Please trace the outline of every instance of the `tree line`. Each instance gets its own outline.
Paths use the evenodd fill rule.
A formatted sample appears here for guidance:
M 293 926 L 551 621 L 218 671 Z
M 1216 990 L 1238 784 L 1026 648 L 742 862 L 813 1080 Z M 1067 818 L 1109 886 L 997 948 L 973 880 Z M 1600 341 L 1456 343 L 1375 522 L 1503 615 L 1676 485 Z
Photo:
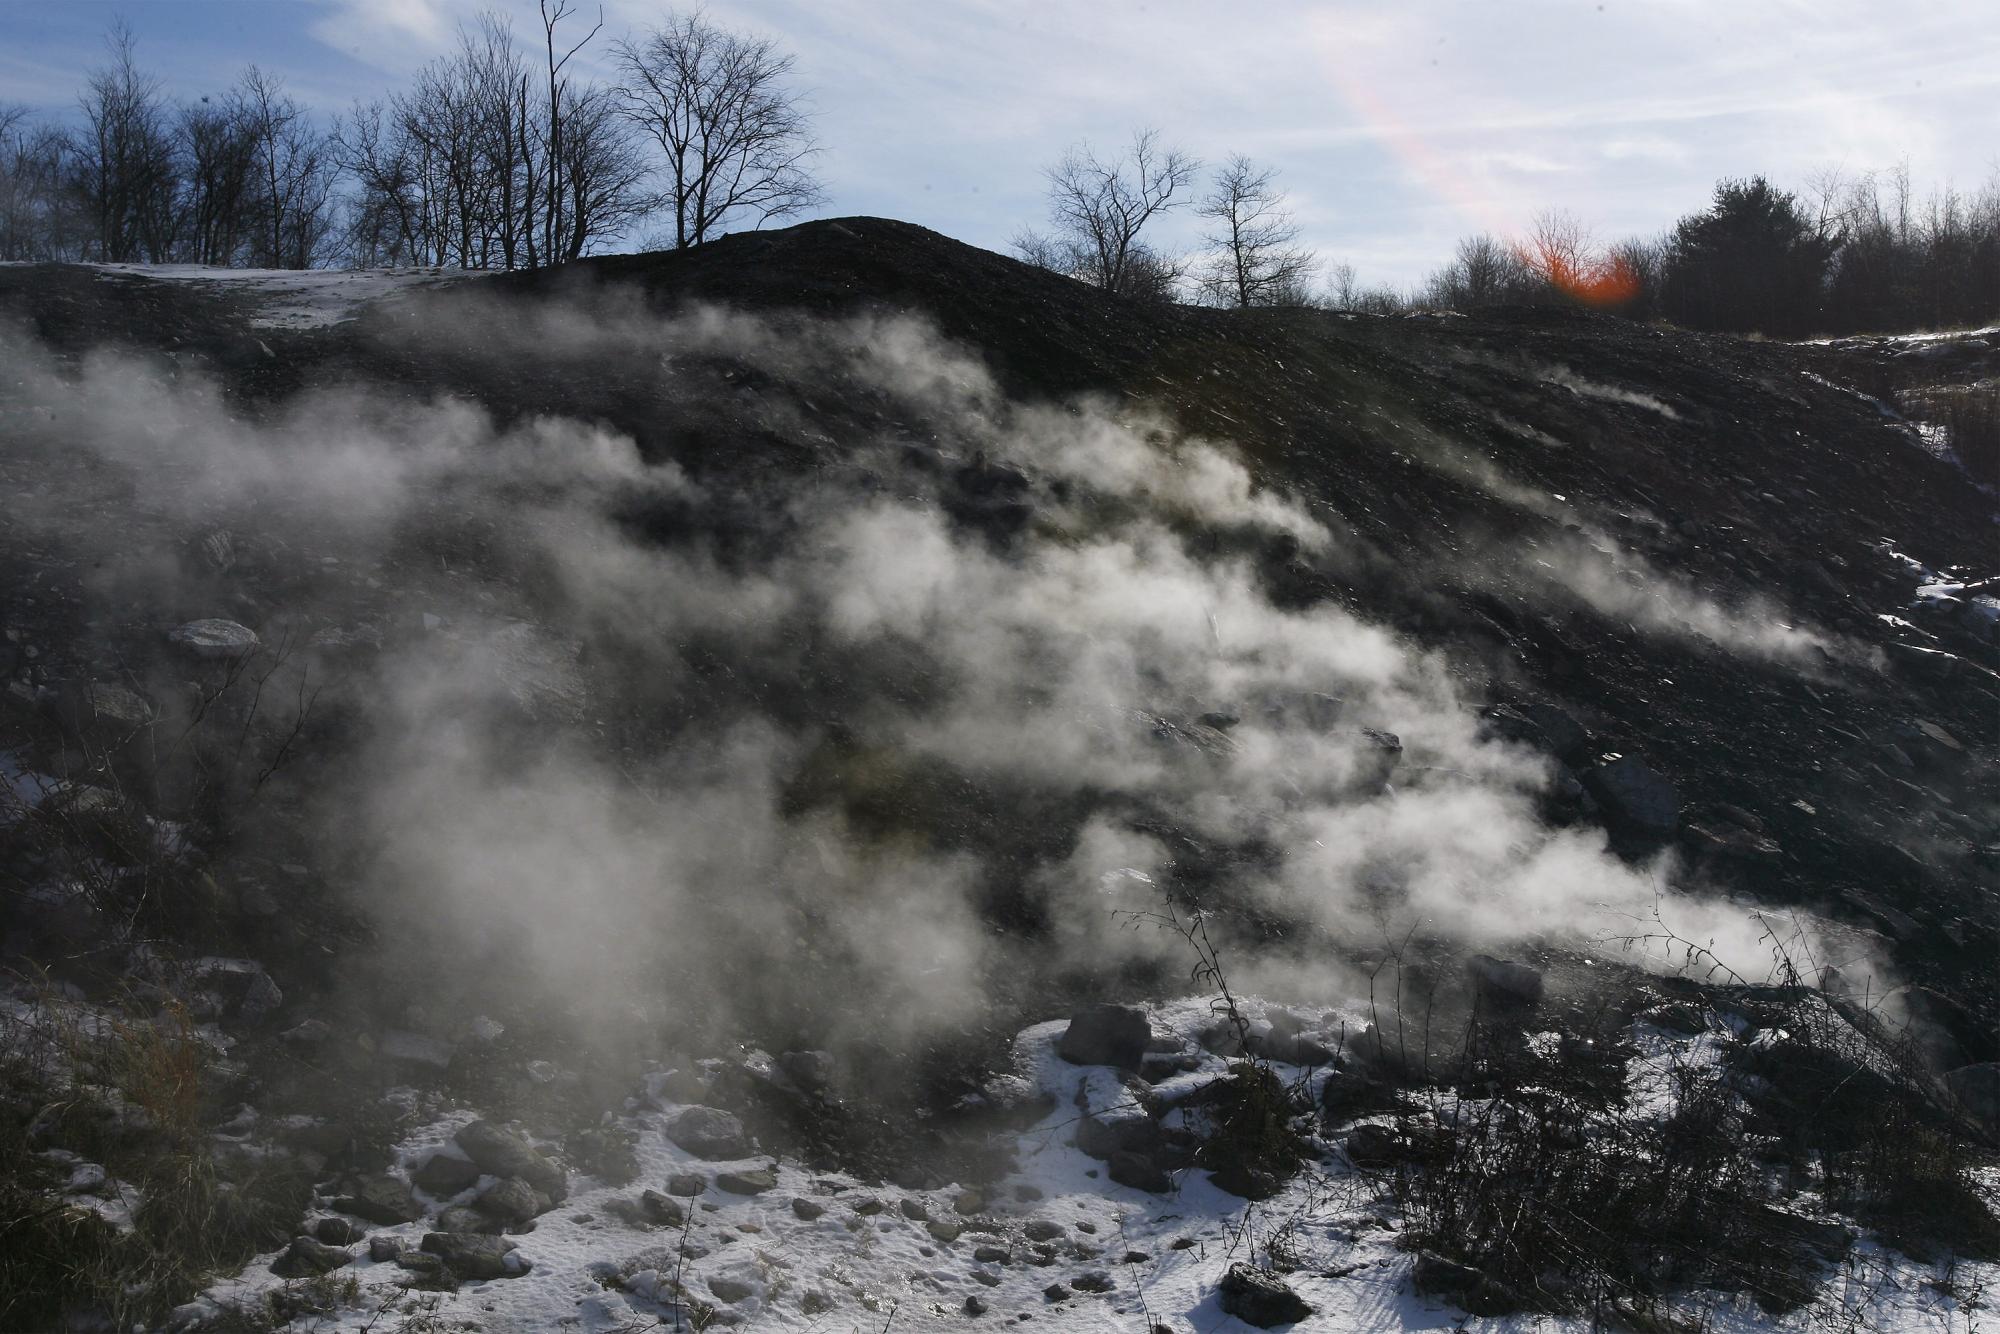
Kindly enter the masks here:
M 1475 235 L 1460 241 L 1452 258 L 1409 293 L 1358 284 L 1350 265 L 1328 263 L 1297 244 L 1299 233 L 1273 169 L 1236 154 L 1224 162 L 1204 194 L 1195 188 L 1202 167 L 1192 155 L 1163 143 L 1157 130 L 1143 129 L 1115 156 L 1079 144 L 1045 172 L 1050 226 L 1018 234 L 1013 246 L 1024 260 L 1126 296 L 1230 306 L 1305 306 L 1383 313 L 1412 309 L 1472 310 L 1502 305 L 1581 304 L 1704 330 L 1792 337 L 1895 329 L 1963 327 L 2000 318 L 2000 173 L 1972 196 L 1945 187 L 1917 200 L 1906 165 L 1881 173 L 1820 173 L 1802 194 L 1779 189 L 1763 177 L 1720 181 L 1709 203 L 1659 236 L 1600 244 L 1572 213 L 1546 211 L 1518 238 Z M 1202 247 L 1191 256 L 1156 247 L 1141 235 L 1149 224 L 1183 206 L 1203 220 Z
M 663 228 L 654 244 L 692 246 L 735 225 L 796 216 L 822 198 L 809 166 L 819 150 L 791 79 L 793 60 L 771 42 L 722 29 L 697 14 L 670 14 L 660 26 L 609 44 L 615 83 L 577 78 L 576 59 L 602 33 L 602 19 L 584 31 L 572 0 L 539 0 L 537 29 L 525 44 L 505 19 L 489 12 L 460 31 L 456 49 L 424 66 L 407 88 L 325 120 L 300 105 L 279 79 L 252 65 L 226 91 L 174 103 L 139 62 L 135 35 L 121 20 L 109 30 L 106 63 L 89 73 L 71 124 L 37 121 L 24 107 L 0 106 L 0 260 L 179 263 L 276 268 L 392 265 L 528 268 L 560 263 L 629 238 L 642 225 Z
M 255 65 L 223 92 L 176 104 L 139 62 L 131 28 L 113 24 L 103 65 L 89 73 L 71 124 L 39 123 L 22 108 L 0 106 L 0 259 L 174 262 L 289 269 L 331 264 L 533 269 L 622 243 L 690 247 L 738 226 L 797 217 L 825 198 L 811 168 L 819 150 L 788 52 L 685 12 L 608 45 L 609 82 L 577 77 L 578 56 L 602 36 L 602 15 L 586 29 L 573 0 L 541 0 L 527 41 L 493 12 L 461 29 L 455 49 L 423 67 L 406 88 L 322 120 Z M 1140 129 L 1114 153 L 1078 143 L 1045 171 L 1047 227 L 1018 233 L 1013 248 L 1027 261 L 1126 297 L 1238 307 L 1310 305 L 1343 310 L 1472 309 L 1504 304 L 1579 303 L 1699 329 L 1781 336 L 1969 325 L 2000 317 L 2000 174 L 1971 196 L 1946 187 L 1916 198 L 1907 168 L 1852 176 L 1825 172 L 1794 193 L 1760 178 L 1720 181 L 1709 203 L 1657 236 L 1601 245 L 1573 214 L 1545 212 L 1522 237 L 1473 236 L 1412 292 L 1359 284 L 1352 269 L 1306 249 L 1275 168 L 1233 154 L 1203 182 L 1203 164 L 1153 129 Z M 1201 220 L 1200 244 L 1189 252 L 1156 243 L 1158 221 L 1185 208 Z

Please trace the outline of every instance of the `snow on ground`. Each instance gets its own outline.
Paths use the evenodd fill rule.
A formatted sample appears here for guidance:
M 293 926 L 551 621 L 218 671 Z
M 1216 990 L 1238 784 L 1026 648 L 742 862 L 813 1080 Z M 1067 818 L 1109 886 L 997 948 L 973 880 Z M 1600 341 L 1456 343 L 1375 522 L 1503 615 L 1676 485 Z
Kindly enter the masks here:
M 330 270 L 277 270 L 228 268 L 183 264 L 97 264 L 90 266 L 104 272 L 126 274 L 162 282 L 201 282 L 247 297 L 261 308 L 249 323 L 254 327 L 288 329 L 322 328 L 354 317 L 367 305 L 383 298 L 419 288 L 448 285 L 485 275 L 471 271 L 446 268 Z
M 1056 1099 L 1056 1110 L 1018 1135 L 1018 1169 L 963 1216 L 957 1186 L 908 1192 L 761 1157 L 734 1162 L 701 1162 L 674 1145 L 663 1131 L 677 1104 L 634 1098 L 623 1122 L 638 1132 L 639 1177 L 622 1189 L 573 1176 L 571 1197 L 513 1239 L 531 1268 L 524 1276 L 467 1283 L 453 1295 L 402 1291 L 403 1270 L 355 1246 L 356 1262 L 332 1276 L 356 1281 L 360 1295 L 334 1314 L 309 1317 L 315 1332 L 457 1327 L 467 1319 L 486 1332 L 680 1329 L 670 1297 L 677 1281 L 702 1299 L 735 1280 L 737 1301 L 711 1303 L 708 1328 L 833 1331 L 1034 1327 L 1124 1334 L 1151 1329 L 1231 1334 L 1251 1328 L 1220 1310 L 1217 1285 L 1232 1261 L 1268 1262 L 1274 1247 L 1291 1257 L 1286 1280 L 1314 1310 L 1296 1331 L 1585 1331 L 1588 1322 L 1537 1316 L 1477 1319 L 1411 1291 L 1412 1255 L 1398 1246 L 1397 1212 L 1331 1145 L 1276 1198 L 1255 1204 L 1218 1191 L 1200 1172 L 1183 1173 L 1173 1194 L 1154 1196 L 1107 1182 L 1102 1165 L 1070 1144 L 1080 1091 L 1092 1103 L 1118 1084 L 1108 1069 L 1070 1065 L 1054 1053 L 1064 1021 L 1030 1027 L 1016 1041 L 1018 1075 Z M 1822 1301 L 1778 1320 L 1731 1296 L 1696 1294 L 1704 1329 L 1715 1331 L 1849 1329 L 1968 1331 L 2000 1327 L 1956 1294 L 2000 1289 L 2000 1266 L 1924 1266 L 1864 1241 L 1848 1264 L 1827 1273 Z M 608 1206 L 684 1172 L 714 1173 L 774 1165 L 777 1188 L 748 1198 L 708 1187 L 684 1228 L 626 1222 Z M 1718 1031 L 1686 1037 L 1646 1028 L 1631 1073 L 1635 1095 L 1665 1110 L 1675 1069 L 1712 1064 L 1731 1035 Z M 1215 1019 L 1205 998 L 1156 1009 L 1152 1027 L 1179 1037 L 1199 1068 L 1156 1088 L 1170 1098 L 1227 1069 L 1194 1041 Z M 190 1317 L 287 1286 L 268 1272 L 275 1255 L 266 1255 L 183 1311 Z M 472 1112 L 440 1118 L 398 1146 L 400 1175 L 447 1147 Z M 417 1248 L 430 1221 L 373 1231 Z M 1320 1011 L 1307 1027 L 1331 1030 L 1363 1016 Z M 793 1210 L 795 1198 L 824 1208 L 810 1219 Z M 1276 1066 L 1279 1075 L 1311 1081 L 1310 1072 Z M 464 1202 L 493 1181 L 489 1176 L 453 1201 Z

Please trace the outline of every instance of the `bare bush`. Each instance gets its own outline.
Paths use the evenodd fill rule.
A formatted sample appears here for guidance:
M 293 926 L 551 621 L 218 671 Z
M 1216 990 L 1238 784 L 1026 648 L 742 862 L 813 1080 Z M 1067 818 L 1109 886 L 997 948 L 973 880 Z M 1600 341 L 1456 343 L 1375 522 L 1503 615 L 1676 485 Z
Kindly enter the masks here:
M 1140 235 L 1151 221 L 1186 202 L 1185 193 L 1200 166 L 1195 157 L 1162 143 L 1157 129 L 1136 131 L 1126 151 L 1116 159 L 1103 159 L 1086 143 L 1072 148 L 1057 165 L 1046 171 L 1052 231 L 1048 236 L 1028 231 L 1014 241 L 1015 248 L 1028 261 L 1122 295 L 1161 298 L 1170 292 L 1185 268 L 1180 261 L 1141 244 Z

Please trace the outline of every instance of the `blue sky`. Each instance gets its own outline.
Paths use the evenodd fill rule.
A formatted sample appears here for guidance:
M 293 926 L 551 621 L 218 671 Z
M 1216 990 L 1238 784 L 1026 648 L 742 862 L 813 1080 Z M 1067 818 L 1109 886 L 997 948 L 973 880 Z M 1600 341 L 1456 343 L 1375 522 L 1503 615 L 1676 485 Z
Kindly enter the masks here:
M 1210 161 L 1240 150 L 1279 168 L 1311 245 L 1373 282 L 1415 283 L 1472 231 L 1518 232 L 1543 207 L 1570 209 L 1605 239 L 1657 231 L 1704 201 L 1716 177 L 1761 172 L 1794 187 L 1827 166 L 1862 172 L 1907 159 L 1917 182 L 1976 187 L 2000 165 L 2000 2 L 1972 0 L 1422 0 L 1369 4 L 1260 0 L 713 0 L 711 18 L 778 38 L 793 52 L 818 114 L 830 214 L 889 214 L 995 249 L 1042 212 L 1040 169 L 1078 139 L 1109 145 L 1146 123 Z M 124 15 L 138 33 L 141 59 L 177 98 L 218 90 L 250 61 L 283 76 L 296 96 L 330 113 L 387 92 L 451 43 L 455 25 L 488 7 L 512 16 L 524 36 L 536 21 L 529 0 L 0 0 L 0 99 L 66 112 L 113 16 Z M 660 4 L 605 0 L 606 36 L 656 20 Z M 1194 222 L 1178 219 L 1160 239 L 1191 242 Z

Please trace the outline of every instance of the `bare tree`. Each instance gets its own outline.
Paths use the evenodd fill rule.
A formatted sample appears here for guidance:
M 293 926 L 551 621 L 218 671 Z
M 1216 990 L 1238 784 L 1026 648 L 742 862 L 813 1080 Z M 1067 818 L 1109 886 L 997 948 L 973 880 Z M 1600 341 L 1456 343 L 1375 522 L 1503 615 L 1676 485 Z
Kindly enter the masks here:
M 111 262 L 168 259 L 178 218 L 176 156 L 157 79 L 140 71 L 136 61 L 136 37 L 122 18 L 114 22 L 106 37 L 111 63 L 91 72 L 80 101 L 84 124 L 74 155 L 76 186 L 94 226 L 94 257 Z
M 335 156 L 328 137 L 283 89 L 282 82 L 252 64 L 240 79 L 236 109 L 255 164 L 258 211 L 257 259 L 270 268 L 309 268 L 319 257 L 331 226 L 330 213 L 334 188 Z
M 1422 294 L 1425 303 L 1439 308 L 1465 311 L 1487 306 L 1528 299 L 1537 283 L 1518 250 L 1484 234 L 1460 240 L 1453 260 L 1430 277 Z
M 1275 169 L 1261 168 L 1240 153 L 1231 157 L 1221 170 L 1210 193 L 1197 204 L 1196 213 L 1212 225 L 1204 240 L 1218 252 L 1199 277 L 1202 293 L 1217 304 L 1241 307 L 1305 304 L 1307 282 L 1316 262 L 1312 252 L 1295 245 L 1300 230 L 1284 206 L 1285 195 L 1275 185 Z
M 1030 261 L 1080 278 L 1106 291 L 1134 294 L 1136 286 L 1158 290 L 1162 273 L 1168 274 L 1167 288 L 1179 276 L 1180 264 L 1139 244 L 1140 232 L 1157 216 L 1185 202 L 1184 194 L 1199 168 L 1198 160 L 1181 150 L 1162 145 L 1156 129 L 1137 130 L 1126 152 L 1117 159 L 1102 160 L 1087 143 L 1072 148 L 1056 166 L 1046 171 L 1053 236 L 1027 232 L 1015 240 L 1016 249 Z
M 666 23 L 636 40 L 620 41 L 614 51 L 624 79 L 619 89 L 625 116 L 656 143 L 665 160 L 666 191 L 662 201 L 673 213 L 675 246 L 683 249 L 724 233 L 738 217 L 751 216 L 754 226 L 801 213 L 824 198 L 808 166 L 818 151 L 800 94 L 788 85 L 795 60 L 770 41 L 720 29 L 698 12 L 670 14 Z

